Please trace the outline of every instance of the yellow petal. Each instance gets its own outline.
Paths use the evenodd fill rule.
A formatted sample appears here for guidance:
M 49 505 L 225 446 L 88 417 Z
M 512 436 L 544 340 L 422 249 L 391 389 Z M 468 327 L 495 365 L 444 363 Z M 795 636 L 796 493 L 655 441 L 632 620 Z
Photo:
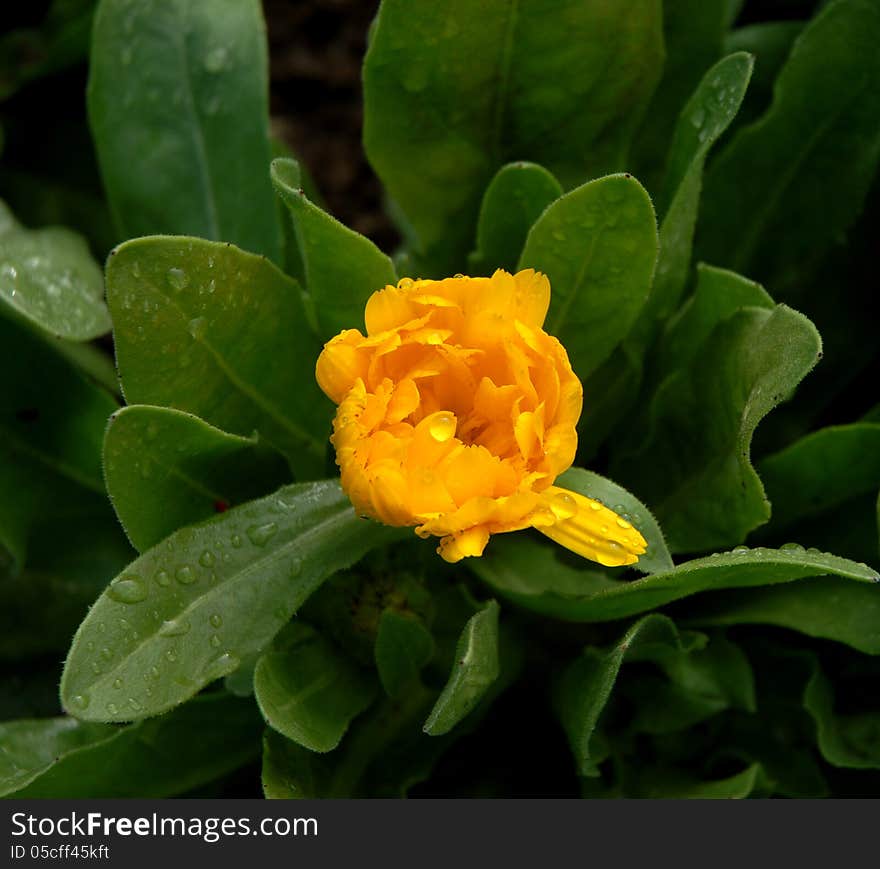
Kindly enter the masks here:
M 557 521 L 549 526 L 538 527 L 539 531 L 551 539 L 582 556 L 606 566 L 616 567 L 635 563 L 648 547 L 643 536 L 628 522 L 598 501 L 556 486 L 551 486 L 543 493 L 547 504 L 557 517 Z
M 443 537 L 437 550 L 444 560 L 451 563 L 455 563 L 466 557 L 476 557 L 481 556 L 489 539 L 489 531 L 484 527 L 478 526 L 454 535 Z

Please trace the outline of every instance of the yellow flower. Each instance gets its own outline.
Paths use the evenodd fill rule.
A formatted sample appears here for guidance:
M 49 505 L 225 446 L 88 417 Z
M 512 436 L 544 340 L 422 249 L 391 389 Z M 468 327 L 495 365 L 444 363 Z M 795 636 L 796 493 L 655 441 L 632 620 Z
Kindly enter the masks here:
M 552 485 L 557 476 L 571 466 L 577 446 L 576 426 L 582 409 L 582 388 L 559 341 L 542 330 L 551 295 L 547 277 L 529 269 L 513 275 L 499 269 L 491 278 L 455 277 L 437 281 L 404 279 L 371 295 L 365 310 L 366 336 L 356 329 L 346 330 L 326 344 L 315 369 L 319 386 L 338 406 L 332 437 L 343 486 L 358 512 L 392 526 L 415 526 L 417 535 L 441 537 L 438 551 L 448 562 L 481 555 L 491 534 L 532 527 L 583 556 L 609 566 L 632 564 L 647 548 L 640 532 L 599 502 Z

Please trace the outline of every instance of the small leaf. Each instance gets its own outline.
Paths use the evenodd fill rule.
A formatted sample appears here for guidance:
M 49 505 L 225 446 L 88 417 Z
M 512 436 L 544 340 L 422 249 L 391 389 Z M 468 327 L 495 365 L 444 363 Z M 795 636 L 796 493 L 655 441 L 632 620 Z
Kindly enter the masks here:
M 354 563 L 368 550 L 399 537 L 403 532 L 358 519 L 336 480 L 284 487 L 275 494 L 232 509 L 204 523 L 184 528 L 136 559 L 99 597 L 75 636 L 62 676 L 61 695 L 64 708 L 83 720 L 128 721 L 156 715 L 183 702 L 215 679 L 228 675 L 256 653 L 266 649 L 272 638 L 327 576 Z
M 252 703 L 220 694 L 202 696 L 183 707 L 156 720 L 119 728 L 80 722 L 70 718 L 15 721 L 0 725 L 0 793 L 13 794 L 18 798 L 154 798 L 174 796 L 196 788 L 245 764 L 258 752 L 259 722 Z
M 81 236 L 64 227 L 53 227 L 31 230 L 16 226 L 0 232 L 0 302 L 30 323 L 53 336 L 80 341 L 89 340 L 110 331 L 110 319 L 103 297 L 104 293 L 102 272 L 90 253 L 87 243 Z
M 125 238 L 163 233 L 197 236 L 230 243 L 280 262 L 281 234 L 267 171 L 271 154 L 268 136 L 268 91 L 265 28 L 258 0 L 233 3 L 211 0 L 193 4 L 184 0 L 172 0 L 158 7 L 148 0 L 102 0 L 96 14 L 90 59 L 88 115 L 106 190 L 120 235 Z
M 575 757 L 579 775 L 598 776 L 598 770 L 592 758 L 591 742 L 600 716 L 608 701 L 625 658 L 632 653 L 643 660 L 683 651 L 686 647 L 673 622 L 664 616 L 651 614 L 636 622 L 623 636 L 618 643 L 606 652 L 589 647 L 562 672 L 554 691 L 555 706 Z
M 639 776 L 639 797 L 650 799 L 744 799 L 751 795 L 765 775 L 760 764 L 752 764 L 739 772 L 726 778 L 708 781 L 701 781 L 690 779 L 679 770 L 651 770 Z
M 630 522 L 644 536 L 647 543 L 647 550 L 633 567 L 641 572 L 650 574 L 672 569 L 674 566 L 660 528 L 650 511 L 637 499 L 621 486 L 599 475 L 581 468 L 571 468 L 558 478 L 555 484 L 599 501 Z
M 817 743 L 822 756 L 830 763 L 839 767 L 862 769 L 880 769 L 880 712 L 875 705 L 874 711 L 839 715 L 835 714 L 835 694 L 833 685 L 815 660 L 815 668 L 804 692 L 804 706 L 813 718 L 817 729 Z
M 654 0 L 636 0 L 625 6 L 597 0 L 563 0 L 549 13 L 541 4 L 490 0 L 480 3 L 439 4 L 428 0 L 384 0 L 374 28 L 364 66 L 365 148 L 371 163 L 412 226 L 416 252 L 427 259 L 429 276 L 456 271 L 471 248 L 481 196 L 493 175 L 504 163 L 527 159 L 546 167 L 567 189 L 596 176 L 621 169 L 630 139 L 659 76 L 662 62 L 661 8 Z
M 290 212 L 304 266 L 307 291 L 307 304 L 317 324 L 319 338 L 325 342 L 343 330 L 363 327 L 365 305 L 372 293 L 398 281 L 392 261 L 368 239 L 343 225 L 308 199 L 299 184 L 300 171 L 296 161 L 288 159 L 275 159 L 271 167 L 272 179 L 276 191 Z
M 112 253 L 107 266 L 107 283 L 121 383 L 128 403 L 172 407 L 200 417 L 225 431 L 248 436 L 255 430 L 283 452 L 301 474 L 314 476 L 322 466 L 332 409 L 315 384 L 314 367 L 319 348 L 307 324 L 298 285 L 264 259 L 227 245 L 196 239 L 160 236 L 127 241 Z
M 772 105 L 759 121 L 741 130 L 714 162 L 706 182 L 700 233 L 700 255 L 709 261 L 755 275 L 780 292 L 791 288 L 811 269 L 817 258 L 845 231 L 861 211 L 880 156 L 880 128 L 876 122 L 880 108 L 880 56 L 876 50 L 880 35 L 880 10 L 869 0 L 847 0 L 828 4 L 804 29 L 776 81 Z
M 419 672 L 430 660 L 434 653 L 434 642 L 432 636 L 421 620 L 414 614 L 386 608 L 380 616 L 374 651 L 376 665 L 381 683 L 386 693 L 391 697 L 401 696 L 419 676 Z
M 376 693 L 374 683 L 313 629 L 303 624 L 293 624 L 276 642 L 276 648 L 260 657 L 254 675 L 254 690 L 261 712 L 270 726 L 301 746 L 316 752 L 327 752 L 337 747 L 352 719 L 368 707 Z
M 782 305 L 770 310 L 746 308 L 719 324 L 704 342 L 688 368 L 675 371 L 656 391 L 648 413 L 647 429 L 636 427 L 635 450 L 619 452 L 612 465 L 612 476 L 628 484 L 653 508 L 673 552 L 707 550 L 740 542 L 748 532 L 767 521 L 771 512 L 760 480 L 750 461 L 751 438 L 760 420 L 789 395 L 821 355 L 821 339 L 809 319 Z
M 560 340 L 566 348 L 577 376 L 584 378 L 603 361 L 626 334 L 646 301 L 651 284 L 658 247 L 656 221 L 650 198 L 638 182 L 628 175 L 612 175 L 588 183 L 563 196 L 546 209 L 530 231 L 518 267 L 532 267 L 548 275 L 552 289 L 550 307 L 544 328 Z
M 498 649 L 498 623 L 499 607 L 495 601 L 491 601 L 469 619 L 460 637 L 456 650 L 456 658 L 448 682 L 441 693 L 424 725 L 424 731 L 431 736 L 438 736 L 448 732 L 470 713 L 499 676 L 500 668 Z
M 673 569 L 630 581 L 612 580 L 602 571 L 571 566 L 557 559 L 558 552 L 552 547 L 523 537 L 495 542 L 491 551 L 468 566 L 498 594 L 530 610 L 567 621 L 607 621 L 635 615 L 703 591 L 777 584 L 815 576 L 834 575 L 861 582 L 852 584 L 866 594 L 880 594 L 880 586 L 861 586 L 878 581 L 878 574 L 868 566 L 827 554 L 807 551 L 799 548 L 736 550 L 686 562 Z
M 675 131 L 658 211 L 662 216 L 659 233 L 659 251 L 656 274 L 652 291 L 641 317 L 645 329 L 653 332 L 656 326 L 666 321 L 678 305 L 689 275 L 693 239 L 702 188 L 703 168 L 709 151 L 736 115 L 748 85 L 754 64 L 753 59 L 745 53 L 737 53 L 724 58 L 708 70 L 696 90 L 682 110 Z
M 290 477 L 285 464 L 275 452 L 259 444 L 257 437 L 245 438 L 224 432 L 187 413 L 169 408 L 134 405 L 122 409 L 110 419 L 104 438 L 104 466 L 108 492 L 126 533 L 140 552 L 148 549 L 179 528 L 210 517 L 235 505 L 272 491 Z
M 880 586 L 851 582 L 831 576 L 792 583 L 792 585 L 751 590 L 747 593 L 729 592 L 713 595 L 695 602 L 688 612 L 689 623 L 697 625 L 765 624 L 788 628 L 810 636 L 844 643 L 866 654 L 880 655 Z
M 469 259 L 472 274 L 492 274 L 498 267 L 514 273 L 528 233 L 544 209 L 562 195 L 562 188 L 552 174 L 537 164 L 525 162 L 506 164 L 495 175 L 484 193 L 477 226 L 476 249 Z

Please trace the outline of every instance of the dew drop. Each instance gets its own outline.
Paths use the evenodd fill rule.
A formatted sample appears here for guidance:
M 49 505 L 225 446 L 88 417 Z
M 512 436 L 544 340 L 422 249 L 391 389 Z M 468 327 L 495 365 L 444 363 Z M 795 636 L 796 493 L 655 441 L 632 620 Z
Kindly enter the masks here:
M 210 645 L 214 648 L 219 648 L 221 644 L 221 638 L 215 634 L 210 636 Z
M 148 672 L 150 678 L 155 679 L 159 679 L 161 674 L 159 668 L 155 665 L 150 668 Z
M 178 657 L 176 650 L 172 649 L 168 649 L 165 654 L 168 661 L 171 662 L 175 662 Z
M 209 568 L 215 563 L 215 557 L 213 553 L 206 549 L 201 555 L 199 559 L 199 563 L 204 567 Z
M 805 551 L 804 547 L 800 544 L 793 542 L 788 542 L 783 544 L 780 548 L 781 550 L 789 552 L 803 552 Z
M 72 699 L 72 703 L 74 707 L 78 709 L 83 710 L 87 708 L 90 702 L 90 698 L 88 694 L 83 695 L 75 695 Z
M 205 316 L 200 316 L 189 321 L 188 326 L 188 330 L 191 336 L 196 339 L 199 339 L 203 337 L 205 333 L 207 320 Z
M 740 545 L 733 548 L 732 552 L 735 554 L 743 554 L 749 552 L 749 547 L 744 545 Z
M 399 289 L 408 290 L 412 288 L 415 282 L 410 278 L 401 278 L 397 285 Z
M 223 46 L 218 46 L 207 52 L 204 61 L 205 70 L 212 73 L 219 73 L 226 67 L 228 59 L 228 54 L 227 49 Z
M 189 632 L 191 627 L 189 622 L 183 619 L 174 619 L 164 621 L 160 627 L 158 632 L 160 636 L 167 637 L 181 636 Z
M 123 678 L 116 678 L 112 684 L 113 688 L 118 690 L 122 688 L 124 684 Z
M 142 711 L 143 707 L 141 703 L 134 698 L 130 697 L 128 700 L 128 704 L 131 709 L 136 712 Z
M 184 290 L 189 284 L 189 279 L 185 271 L 179 268 L 173 267 L 168 270 L 167 275 L 167 280 L 172 287 L 177 290 Z
M 292 558 L 290 564 L 289 573 L 292 578 L 299 576 L 302 571 L 303 566 L 302 559 L 296 556 Z
M 113 658 L 113 653 L 111 649 L 107 647 L 103 647 L 100 652 L 100 655 L 103 659 L 108 661 Z
M 118 708 L 116 704 L 111 702 L 106 704 L 106 710 L 109 715 L 114 716 L 118 714 Z
M 264 546 L 277 532 L 279 527 L 273 522 L 250 526 L 247 530 L 247 536 L 254 545 L 259 546 Z
M 242 538 L 237 534 L 233 534 L 230 539 L 231 545 L 236 548 L 240 548 L 243 543 Z
M 429 432 L 432 438 L 439 443 L 443 443 L 449 440 L 455 435 L 457 425 L 457 421 L 454 415 L 447 413 L 441 413 L 434 416 L 429 423 Z
M 570 494 L 563 492 L 555 495 L 550 502 L 551 509 L 557 519 L 562 520 L 568 519 L 575 515 L 577 511 L 577 505 L 575 500 Z
M 590 500 L 590 506 L 593 511 L 598 511 L 602 508 L 602 504 L 595 500 Z
M 146 599 L 148 593 L 146 588 L 139 578 L 132 574 L 127 574 L 113 581 L 109 587 L 107 593 L 110 598 L 120 603 L 131 604 L 137 603 Z
M 187 585 L 192 584 L 197 581 L 197 576 L 189 565 L 183 565 L 177 569 L 175 573 L 175 577 L 180 584 Z
M 212 614 L 209 619 L 210 624 L 215 628 L 220 628 L 222 624 L 223 620 L 220 614 Z
M 620 528 L 624 529 L 628 529 L 632 528 L 631 523 L 626 520 L 622 518 L 618 517 L 616 523 Z

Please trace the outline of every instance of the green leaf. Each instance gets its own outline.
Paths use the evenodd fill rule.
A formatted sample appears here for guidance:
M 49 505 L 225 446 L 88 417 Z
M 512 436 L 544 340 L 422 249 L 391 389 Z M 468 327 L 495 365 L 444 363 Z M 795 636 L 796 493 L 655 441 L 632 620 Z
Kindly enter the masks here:
M 880 586 L 855 583 L 829 576 L 795 583 L 790 586 L 751 590 L 747 593 L 728 592 L 711 596 L 696 602 L 688 612 L 689 622 L 696 625 L 764 624 L 788 628 L 810 636 L 844 643 L 866 654 L 880 655 Z M 813 554 L 813 558 L 823 557 Z
M 828 427 L 812 433 L 762 461 L 759 466 L 768 496 L 773 506 L 771 527 L 775 530 L 783 529 L 804 518 L 837 513 L 846 502 L 860 495 L 873 494 L 880 488 L 880 423 L 861 422 L 848 425 Z
M 829 763 L 839 767 L 862 769 L 880 769 L 880 712 L 876 711 L 839 715 L 835 714 L 835 694 L 833 684 L 826 676 L 816 660 L 815 669 L 804 691 L 804 706 L 813 718 L 817 729 L 817 741 L 820 752 Z
M 0 231 L 0 303 L 42 330 L 56 337 L 85 341 L 106 333 L 110 328 L 110 318 L 103 299 L 103 281 L 101 269 L 90 254 L 87 243 L 81 236 L 63 227 L 50 227 L 34 230 L 16 226 Z
M 293 624 L 276 642 L 274 649 L 259 658 L 254 675 L 255 695 L 263 716 L 271 727 L 299 745 L 316 752 L 328 752 L 337 747 L 352 720 L 369 706 L 376 693 L 374 682 L 313 629 L 304 624 Z
M 173 0 L 158 7 L 148 0 L 102 0 L 96 16 L 91 51 L 88 103 L 89 120 L 109 201 L 120 234 L 126 238 L 162 233 L 199 236 L 232 243 L 280 262 L 281 236 L 268 173 L 271 156 L 268 134 L 268 95 L 265 29 L 258 0 L 208 0 L 195 4 L 182 0 Z
M 764 777 L 762 766 L 756 763 L 729 777 L 710 781 L 695 780 L 678 770 L 651 770 L 638 777 L 639 797 L 651 799 L 743 799 L 751 795 Z
M 500 672 L 498 648 L 498 625 L 499 607 L 496 601 L 492 601 L 470 618 L 461 634 L 456 650 L 456 658 L 448 681 L 436 702 L 424 725 L 424 731 L 431 736 L 440 736 L 450 731 L 471 712 L 498 677 Z
M 140 552 L 148 549 L 182 526 L 206 519 L 235 505 L 270 492 L 290 478 L 285 464 L 276 453 L 260 444 L 256 437 L 246 438 L 226 433 L 183 411 L 134 404 L 111 416 L 104 438 L 104 470 L 111 501 L 129 538 Z
M 784 20 L 755 23 L 741 27 L 729 32 L 724 38 L 723 47 L 724 53 L 744 51 L 755 57 L 755 70 L 741 108 L 728 131 L 728 135 L 742 127 L 755 121 L 765 112 L 772 102 L 775 82 L 791 51 L 793 43 L 803 30 L 807 22 L 803 21 Z
M 767 521 L 771 512 L 757 473 L 749 460 L 753 432 L 763 417 L 788 396 L 821 356 L 821 340 L 810 320 L 782 304 L 771 310 L 746 308 L 719 324 L 702 345 L 688 368 L 675 371 L 657 390 L 647 414 L 647 430 L 635 427 L 637 445 L 634 452 L 618 454 L 612 466 L 612 476 L 629 484 L 654 510 L 673 552 L 714 549 L 740 542 L 748 532 Z
M 13 794 L 18 798 L 157 798 L 178 795 L 234 770 L 252 758 L 258 750 L 259 721 L 252 703 L 220 694 L 206 695 L 158 719 L 121 728 L 81 722 L 70 718 L 15 721 L 0 725 L 0 794 Z
M 125 242 L 109 257 L 107 268 L 108 300 L 113 318 L 118 367 L 127 403 L 171 407 L 193 414 L 227 432 L 248 436 L 256 429 L 266 440 L 283 451 L 298 472 L 314 476 L 322 466 L 332 407 L 319 391 L 314 378 L 314 364 L 320 349 L 306 322 L 298 285 L 265 260 L 228 245 L 179 237 L 153 237 Z
M 622 487 L 599 475 L 581 468 L 571 468 L 556 479 L 556 485 L 566 488 L 597 500 L 609 507 L 631 523 L 643 536 L 647 543 L 647 551 L 633 567 L 641 572 L 650 574 L 672 569 L 674 565 L 665 543 L 661 529 L 648 509 L 630 493 Z
M 720 58 L 727 0 L 666 0 L 663 4 L 663 32 L 666 54 L 662 76 L 633 142 L 630 164 L 649 190 L 658 191 L 676 121 L 682 108 L 697 86 L 707 69 Z
M 575 567 L 558 559 L 559 551 L 523 536 L 495 542 L 491 551 L 467 566 L 497 594 L 527 609 L 567 621 L 584 622 L 613 620 L 638 614 L 703 591 L 776 584 L 814 576 L 833 575 L 869 583 L 878 581 L 878 573 L 867 566 L 831 555 L 796 548 L 736 550 L 686 562 L 673 569 L 630 581 L 614 580 L 598 569 Z M 865 586 L 865 593 L 880 592 L 880 587 Z
M 697 282 L 694 294 L 684 305 L 670 324 L 661 344 L 658 368 L 666 373 L 689 366 L 716 326 L 745 307 L 774 308 L 773 300 L 759 284 L 728 270 L 717 268 L 702 263 L 697 265 Z
M 605 652 L 588 646 L 581 656 L 570 663 L 563 671 L 555 687 L 554 698 L 556 709 L 576 760 L 579 776 L 598 776 L 598 770 L 593 760 L 593 749 L 591 745 L 599 718 L 609 699 L 624 660 L 631 655 L 640 660 L 652 659 L 665 654 L 683 652 L 686 647 L 674 623 L 664 616 L 653 614 L 644 617 L 627 630 L 618 643 Z
M 383 689 L 391 697 L 400 697 L 418 677 L 421 670 L 434 655 L 434 640 L 421 619 L 416 614 L 386 608 L 380 616 L 374 651 L 376 666 Z
M 503 166 L 492 179 L 483 196 L 477 228 L 476 249 L 469 257 L 469 273 L 491 275 L 498 267 L 514 273 L 528 233 L 544 209 L 562 195 L 563 191 L 555 177 L 544 168 L 534 163 L 517 162 Z
M 830 4 L 804 29 L 776 81 L 772 106 L 759 121 L 740 132 L 714 163 L 706 181 L 700 241 L 702 258 L 757 276 L 779 290 L 793 286 L 832 242 L 846 230 L 861 210 L 880 155 L 880 54 L 875 50 L 880 38 L 880 10 L 869 0 L 841 0 Z
M 656 221 L 650 198 L 638 181 L 627 175 L 611 175 L 586 184 L 568 193 L 547 208 L 529 232 L 518 268 L 532 267 L 548 275 L 553 289 L 545 329 L 564 343 L 578 377 L 584 378 L 604 360 L 627 333 L 646 301 L 651 284 L 658 247 Z
M 328 340 L 343 330 L 363 327 L 366 302 L 373 292 L 398 281 L 392 261 L 368 239 L 343 225 L 308 199 L 300 186 L 300 170 L 295 160 L 277 159 L 272 162 L 271 173 L 276 192 L 289 209 L 305 271 L 307 308 L 313 315 L 321 341 Z
M 41 524 L 44 529 L 55 519 L 103 513 L 109 520 L 100 464 L 100 444 L 107 417 L 118 407 L 111 397 L 84 378 L 46 343 L 23 327 L 0 316 L 0 345 L 3 349 L 4 375 L 0 383 L 0 547 L 7 549 L 20 569 L 31 546 L 42 542 Z
M 736 115 L 749 82 L 754 64 L 751 57 L 743 52 L 726 57 L 708 70 L 696 90 L 682 110 L 674 133 L 665 180 L 657 211 L 663 215 L 659 233 L 660 246 L 654 285 L 642 315 L 646 329 L 652 330 L 667 320 L 678 305 L 689 275 L 693 240 L 699 206 L 704 166 L 709 151 Z
M 430 271 L 446 274 L 459 268 L 472 243 L 482 193 L 498 168 L 513 160 L 531 160 L 547 168 L 567 188 L 623 167 L 627 147 L 660 73 L 662 58 L 661 8 L 657 0 L 636 0 L 624 6 L 597 0 L 565 0 L 550 11 L 541 3 L 491 0 L 477 4 L 466 0 L 441 5 L 427 0 L 384 0 L 377 19 L 364 66 L 365 147 L 371 163 L 414 229 L 417 252 L 426 256 Z
M 77 632 L 66 662 L 60 691 L 65 709 L 85 720 L 130 721 L 161 713 L 191 697 L 205 685 L 236 670 L 242 662 L 266 648 L 273 637 L 328 575 L 355 562 L 366 552 L 403 534 L 358 518 L 336 480 L 284 487 L 271 496 L 242 505 L 203 523 L 180 530 L 136 559 L 102 594 Z

